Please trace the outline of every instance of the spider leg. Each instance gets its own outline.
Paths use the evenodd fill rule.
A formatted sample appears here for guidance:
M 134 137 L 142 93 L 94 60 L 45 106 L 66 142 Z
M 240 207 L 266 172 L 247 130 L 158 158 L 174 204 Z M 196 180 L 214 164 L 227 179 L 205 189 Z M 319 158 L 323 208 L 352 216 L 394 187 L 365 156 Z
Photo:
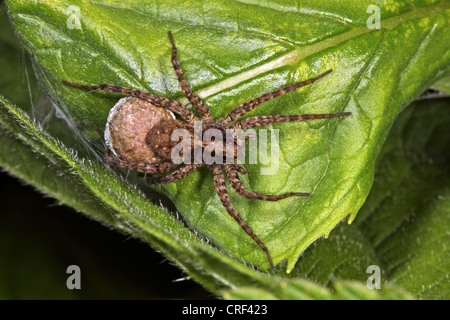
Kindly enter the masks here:
M 289 115 L 281 115 L 263 116 L 253 117 L 247 118 L 235 124 L 235 128 L 244 130 L 258 126 L 262 126 L 269 125 L 274 123 L 283 122 L 292 122 L 319 119 L 338 117 L 351 115 L 351 112 L 342 112 L 344 113 L 326 114 L 311 114 Z
M 157 106 L 165 108 L 177 114 L 184 120 L 190 124 L 197 120 L 194 114 L 187 108 L 177 101 L 169 98 L 157 96 L 151 93 L 143 91 L 136 89 L 127 88 L 115 85 L 109 84 L 104 84 L 92 86 L 87 85 L 83 85 L 71 82 L 64 80 L 62 80 L 63 83 L 74 87 L 89 91 L 97 91 L 101 90 L 105 91 L 131 95 L 133 96 L 150 102 Z
M 232 122 L 236 120 L 255 108 L 262 103 L 283 95 L 293 91 L 301 87 L 311 84 L 327 75 L 333 71 L 329 70 L 316 77 L 305 81 L 294 84 L 286 87 L 263 95 L 259 97 L 244 103 L 233 109 L 224 119 L 220 119 L 222 124 L 227 125 Z
M 249 199 L 256 199 L 268 201 L 276 201 L 287 198 L 293 196 L 309 196 L 309 193 L 299 193 L 295 192 L 287 193 L 280 195 L 273 195 L 254 192 L 246 190 L 236 172 L 232 167 L 228 167 L 226 170 L 228 180 L 233 188 L 241 195 Z
M 243 167 L 236 164 L 230 164 L 232 165 L 228 165 L 231 169 L 236 171 L 242 174 L 246 174 L 247 172 L 247 170 Z
M 128 168 L 135 171 L 152 174 L 165 173 L 176 168 L 178 165 L 171 162 L 166 162 L 157 164 L 149 165 L 141 163 L 134 163 L 123 160 L 117 159 L 110 156 L 110 149 L 107 150 L 103 158 L 104 163 L 111 166 L 115 166 L 123 168 Z
M 103 131 L 101 131 L 97 126 L 96 130 L 100 137 L 104 140 L 104 135 Z
M 184 94 L 189 101 L 196 109 L 202 117 L 204 121 L 208 122 L 212 122 L 213 120 L 212 116 L 209 109 L 206 105 L 203 100 L 190 90 L 189 86 L 184 77 L 177 58 L 177 51 L 171 31 L 168 31 L 169 38 L 172 45 L 172 57 L 171 61 L 179 82 L 181 88 Z
M 149 177 L 147 180 L 148 184 L 157 184 L 174 182 L 182 179 L 187 176 L 200 166 L 198 165 L 193 164 L 189 165 L 186 165 L 169 174 L 169 175 L 158 177 Z
M 227 211 L 239 224 L 242 228 L 259 246 L 266 254 L 270 267 L 274 270 L 275 268 L 272 261 L 271 257 L 267 248 L 259 238 L 255 235 L 253 231 L 246 222 L 232 206 L 226 187 L 224 175 L 221 168 L 218 166 L 214 166 L 212 170 L 214 175 L 214 184 L 220 200 Z

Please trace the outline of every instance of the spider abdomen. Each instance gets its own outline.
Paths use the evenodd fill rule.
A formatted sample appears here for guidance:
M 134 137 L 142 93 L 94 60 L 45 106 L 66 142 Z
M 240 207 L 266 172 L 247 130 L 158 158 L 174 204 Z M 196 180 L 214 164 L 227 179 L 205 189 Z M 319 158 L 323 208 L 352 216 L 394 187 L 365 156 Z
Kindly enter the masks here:
M 146 134 L 162 121 L 173 121 L 174 117 L 172 113 L 164 108 L 158 107 L 147 101 L 133 97 L 128 97 L 120 99 L 110 112 L 108 118 L 105 131 L 105 141 L 108 146 L 118 158 L 135 163 L 151 164 L 160 163 L 165 161 L 149 147 L 146 141 Z

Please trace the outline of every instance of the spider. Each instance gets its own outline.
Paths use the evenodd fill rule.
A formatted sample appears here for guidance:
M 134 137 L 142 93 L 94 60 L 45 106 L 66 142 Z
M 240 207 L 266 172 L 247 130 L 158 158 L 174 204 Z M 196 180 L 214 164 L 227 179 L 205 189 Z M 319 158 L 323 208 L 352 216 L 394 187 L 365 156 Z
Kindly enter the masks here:
M 100 90 L 128 95 L 128 98 L 121 99 L 111 111 L 109 116 L 104 138 L 108 147 L 102 161 L 107 165 L 121 167 L 148 174 L 169 174 L 165 175 L 152 176 L 146 181 L 150 184 L 170 183 L 184 178 L 201 166 L 207 166 L 212 170 L 215 189 L 222 204 L 226 210 L 265 253 L 270 266 L 274 271 L 274 265 L 268 249 L 234 208 L 231 204 L 225 181 L 225 177 L 235 191 L 246 198 L 270 201 L 276 201 L 293 196 L 309 196 L 309 193 L 292 192 L 279 195 L 265 194 L 246 190 L 241 181 L 238 174 L 246 174 L 246 169 L 236 163 L 207 163 L 203 161 L 199 163 L 184 162 L 180 164 L 173 161 L 171 157 L 175 143 L 171 138 L 174 130 L 183 128 L 189 131 L 193 140 L 194 122 L 199 121 L 198 117 L 189 109 L 177 101 L 169 98 L 157 96 L 151 93 L 110 84 L 94 85 L 83 85 L 63 80 L 64 84 L 90 91 Z M 237 106 L 226 116 L 215 121 L 204 101 L 191 91 L 184 77 L 177 58 L 177 49 L 171 31 L 167 33 L 172 46 L 172 54 L 171 61 L 183 93 L 201 117 L 202 132 L 208 129 L 215 129 L 221 132 L 228 130 L 238 131 L 283 122 L 289 122 L 347 116 L 352 113 L 346 112 L 331 114 L 274 115 L 250 117 L 240 121 L 240 118 L 261 104 L 265 102 L 293 91 L 301 87 L 311 84 L 333 72 L 329 70 L 311 79 L 290 85 L 284 88 L 268 93 Z M 176 120 L 173 113 L 179 116 L 183 120 Z M 111 149 L 116 157 L 110 155 Z M 225 144 L 224 140 L 218 142 Z

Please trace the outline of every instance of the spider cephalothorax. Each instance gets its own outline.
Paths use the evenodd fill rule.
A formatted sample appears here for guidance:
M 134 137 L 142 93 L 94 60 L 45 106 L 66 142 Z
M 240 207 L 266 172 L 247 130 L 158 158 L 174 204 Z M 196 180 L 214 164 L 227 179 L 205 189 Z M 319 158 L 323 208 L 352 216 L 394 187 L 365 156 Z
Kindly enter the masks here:
M 237 136 L 233 138 L 232 157 L 224 139 L 201 141 L 195 139 L 196 126 L 200 126 L 200 131 L 202 135 L 208 130 L 215 130 L 225 137 L 227 133 L 280 122 L 290 122 L 337 117 L 350 115 L 350 112 L 327 114 L 277 115 L 251 117 L 238 121 L 241 117 L 262 103 L 285 94 L 312 83 L 329 74 L 332 70 L 327 71 L 314 78 L 268 93 L 238 106 L 225 117 L 215 121 L 206 105 L 196 94 L 192 92 L 184 78 L 177 59 L 177 50 L 170 30 L 169 35 L 172 46 L 172 63 L 180 85 L 186 97 L 200 115 L 200 119 L 196 117 L 192 111 L 175 100 L 154 95 L 148 92 L 109 84 L 91 86 L 78 84 L 62 80 L 64 84 L 91 91 L 101 90 L 131 95 L 131 97 L 121 99 L 111 111 L 108 120 L 105 133 L 105 138 L 108 148 L 102 161 L 106 164 L 126 168 L 149 174 L 169 174 L 156 177 L 150 176 L 147 183 L 154 184 L 174 182 L 185 177 L 200 166 L 208 166 L 213 172 L 215 188 L 222 203 L 226 210 L 240 225 L 244 230 L 265 252 L 270 266 L 275 269 L 268 249 L 231 205 L 226 186 L 224 171 L 231 186 L 241 195 L 247 198 L 271 201 L 277 201 L 292 196 L 307 196 L 309 193 L 288 193 L 280 195 L 270 195 L 245 190 L 237 173 L 246 174 L 246 169 L 238 165 L 236 154 Z M 194 161 L 196 147 L 203 151 L 212 145 L 214 150 L 223 150 L 219 157 L 222 161 L 208 162 L 203 159 L 199 162 Z M 189 142 L 190 149 L 175 152 L 181 159 L 174 160 L 174 150 L 182 141 Z M 185 132 L 184 138 L 174 139 L 173 134 L 179 130 Z M 109 156 L 111 148 L 116 157 Z M 182 120 L 176 120 L 174 114 L 178 116 Z

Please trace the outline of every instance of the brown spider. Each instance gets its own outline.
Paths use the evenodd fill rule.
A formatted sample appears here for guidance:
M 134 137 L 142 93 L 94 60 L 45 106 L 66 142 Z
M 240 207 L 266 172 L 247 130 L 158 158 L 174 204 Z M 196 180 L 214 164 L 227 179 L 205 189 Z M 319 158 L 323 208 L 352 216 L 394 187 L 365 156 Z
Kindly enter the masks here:
M 193 141 L 194 122 L 199 120 L 192 111 L 177 101 L 169 98 L 156 96 L 151 93 L 109 84 L 91 86 L 78 84 L 62 80 L 65 84 L 89 91 L 101 90 L 134 96 L 121 99 L 111 111 L 106 128 L 105 137 L 108 147 L 102 162 L 106 164 L 126 168 L 140 172 L 151 174 L 171 173 L 167 175 L 147 178 L 149 184 L 169 183 L 182 179 L 199 167 L 205 165 L 209 167 L 213 172 L 215 188 L 222 203 L 226 210 L 239 224 L 250 237 L 264 250 L 271 268 L 275 268 L 267 248 L 231 205 L 225 182 L 224 170 L 228 180 L 233 188 L 241 195 L 247 198 L 271 201 L 277 201 L 292 196 L 308 196 L 310 193 L 288 193 L 280 195 L 272 195 L 259 193 L 245 190 L 237 173 L 246 174 L 246 169 L 238 165 L 234 156 L 234 163 L 208 163 L 204 161 L 200 163 L 184 162 L 180 164 L 173 161 L 171 155 L 176 144 L 171 137 L 175 129 L 186 129 L 190 134 Z M 205 103 L 194 93 L 190 89 L 182 73 L 177 57 L 177 50 L 170 30 L 168 34 L 172 45 L 172 63 L 180 85 L 185 96 L 201 116 L 201 131 L 204 132 L 209 129 L 215 129 L 221 132 L 228 130 L 238 131 L 280 122 L 290 122 L 346 116 L 352 114 L 348 112 L 329 114 L 275 115 L 252 117 L 236 122 L 240 118 L 260 104 L 310 84 L 329 74 L 332 70 L 327 71 L 314 78 L 271 92 L 237 106 L 225 117 L 215 121 Z M 202 142 L 203 149 L 215 141 Z M 174 119 L 172 112 L 179 116 L 183 121 Z M 110 157 L 110 148 L 114 153 L 118 158 Z M 222 150 L 226 150 L 225 141 L 218 141 L 223 144 Z M 224 151 L 223 158 L 227 157 Z

